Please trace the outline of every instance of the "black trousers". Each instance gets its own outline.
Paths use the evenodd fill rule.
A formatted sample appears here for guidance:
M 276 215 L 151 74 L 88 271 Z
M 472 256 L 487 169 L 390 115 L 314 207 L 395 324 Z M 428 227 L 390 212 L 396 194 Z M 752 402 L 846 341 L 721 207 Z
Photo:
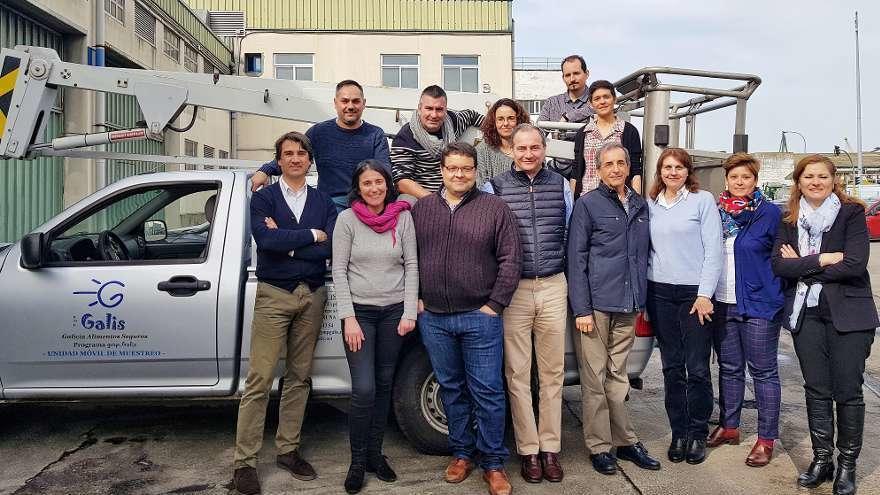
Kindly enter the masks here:
M 713 408 L 713 392 L 709 367 L 713 336 L 713 329 L 711 321 L 701 325 L 696 314 L 688 314 L 697 296 L 698 286 L 665 284 L 648 281 L 647 310 L 659 345 L 664 377 L 665 405 L 673 438 L 691 438 L 705 439 L 708 434 L 708 424 Z
M 840 332 L 834 327 L 825 298 L 820 296 L 819 306 L 806 309 L 799 331 L 792 334 L 796 353 L 799 361 L 805 383 L 804 387 L 806 399 L 825 400 L 832 400 L 840 405 L 863 406 L 863 376 L 866 360 L 869 356 L 875 335 L 875 329 L 851 332 Z
M 354 304 L 355 316 L 364 334 L 365 339 L 360 350 L 352 353 L 346 344 L 345 350 L 352 381 L 352 389 L 349 418 L 352 463 L 365 462 L 369 456 L 377 456 L 381 454 L 385 427 L 390 407 L 393 381 L 398 355 L 404 338 L 396 332 L 403 313 L 403 302 L 387 306 L 374 306 Z

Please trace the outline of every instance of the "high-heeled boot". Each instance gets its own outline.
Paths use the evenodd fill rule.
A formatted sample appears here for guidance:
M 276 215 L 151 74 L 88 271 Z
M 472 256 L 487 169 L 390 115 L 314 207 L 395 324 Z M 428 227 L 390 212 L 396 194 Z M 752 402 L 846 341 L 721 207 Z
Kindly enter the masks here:
M 813 452 L 813 459 L 807 470 L 798 476 L 797 484 L 806 488 L 814 488 L 833 478 L 834 472 L 833 454 L 834 448 L 834 432 L 833 402 L 829 400 L 811 399 L 806 399 L 808 422 Z
M 833 485 L 833 494 L 838 495 L 854 495 L 856 491 L 856 462 L 861 450 L 863 433 L 865 409 L 863 405 L 849 405 L 837 404 L 837 418 L 838 434 L 837 447 L 839 452 L 838 459 L 838 466 Z

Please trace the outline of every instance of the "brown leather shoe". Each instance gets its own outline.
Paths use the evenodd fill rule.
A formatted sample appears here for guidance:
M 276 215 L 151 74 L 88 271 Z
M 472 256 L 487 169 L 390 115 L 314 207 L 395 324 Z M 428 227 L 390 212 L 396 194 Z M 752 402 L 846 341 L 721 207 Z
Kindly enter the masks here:
M 736 445 L 740 445 L 740 434 L 738 428 L 734 428 L 730 429 L 719 426 L 712 431 L 707 440 L 707 447 L 712 448 L 725 444 Z
M 278 455 L 276 459 L 276 464 L 280 467 L 290 472 L 294 478 L 303 481 L 309 481 L 317 478 L 317 474 L 311 465 L 299 455 L 298 449 L 284 454 Z
M 262 492 L 256 469 L 252 467 L 243 467 L 234 470 L 233 482 L 233 486 L 236 491 L 243 495 L 256 495 Z
M 559 461 L 559 454 L 551 452 L 541 452 L 540 455 L 541 462 L 543 469 L 543 475 L 545 480 L 552 482 L 561 482 L 564 476 L 563 470 Z
M 538 454 L 534 454 L 530 455 L 521 455 L 521 475 L 526 482 L 531 483 L 541 483 L 543 476 L 543 472 Z
M 767 445 L 759 440 L 755 444 L 746 459 L 745 463 L 751 467 L 762 467 L 767 465 L 771 460 L 773 451 L 773 447 Z
M 445 481 L 449 483 L 460 483 L 466 479 L 474 468 L 474 464 L 470 460 L 459 458 L 453 458 L 448 465 L 445 472 Z
M 512 490 L 506 471 L 503 469 L 493 469 L 484 471 L 483 478 L 487 483 L 490 495 L 510 495 Z

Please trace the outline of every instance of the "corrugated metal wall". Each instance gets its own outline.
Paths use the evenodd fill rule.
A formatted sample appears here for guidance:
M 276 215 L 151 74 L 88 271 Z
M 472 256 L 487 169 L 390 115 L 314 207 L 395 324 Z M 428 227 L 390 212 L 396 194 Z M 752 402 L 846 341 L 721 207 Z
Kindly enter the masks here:
M 186 0 L 191 8 L 222 11 L 246 11 L 247 30 L 272 29 L 306 31 L 446 31 L 477 32 L 512 32 L 511 1 L 498 0 L 269 0 Z
M 63 159 L 55 157 L 30 160 L 0 160 L 0 242 L 13 242 L 29 231 L 49 218 L 60 212 L 63 206 Z M 20 44 L 49 47 L 55 49 L 63 58 L 61 36 L 57 33 L 7 7 L 0 5 L 0 47 L 11 47 Z M 63 134 L 63 120 L 60 113 L 53 112 L 47 124 L 47 140 Z

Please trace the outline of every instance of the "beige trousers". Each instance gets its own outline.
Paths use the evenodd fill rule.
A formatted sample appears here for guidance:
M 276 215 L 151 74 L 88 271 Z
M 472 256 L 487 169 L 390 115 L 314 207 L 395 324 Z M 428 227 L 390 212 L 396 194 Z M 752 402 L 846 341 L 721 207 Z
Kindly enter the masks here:
M 507 380 L 517 451 L 521 455 L 531 455 L 540 452 L 559 452 L 561 447 L 561 413 L 564 372 L 565 335 L 567 312 L 567 286 L 564 273 L 560 273 L 549 277 L 521 280 L 509 306 L 503 311 L 505 374 Z M 537 425 L 532 404 L 531 380 L 533 345 L 537 362 L 538 378 L 540 388 Z
M 583 432 L 586 446 L 591 454 L 609 452 L 612 447 L 631 445 L 638 441 L 625 405 L 625 399 L 630 389 L 626 368 L 626 360 L 635 338 L 634 329 L 635 313 L 606 313 L 593 310 L 594 327 L 591 333 L 576 332 L 575 341 L 578 358 L 582 396 L 582 412 Z
M 301 426 L 310 388 L 309 380 L 315 347 L 322 324 L 324 308 L 327 296 L 326 288 L 322 287 L 312 292 L 307 285 L 302 283 L 291 293 L 263 282 L 258 282 L 252 328 L 249 370 L 238 414 L 234 459 L 234 469 L 247 466 L 256 467 L 258 450 L 262 447 L 268 395 L 274 379 L 274 372 L 279 359 L 286 347 L 285 371 L 279 409 L 279 422 L 276 437 L 277 454 L 289 453 L 299 447 Z

